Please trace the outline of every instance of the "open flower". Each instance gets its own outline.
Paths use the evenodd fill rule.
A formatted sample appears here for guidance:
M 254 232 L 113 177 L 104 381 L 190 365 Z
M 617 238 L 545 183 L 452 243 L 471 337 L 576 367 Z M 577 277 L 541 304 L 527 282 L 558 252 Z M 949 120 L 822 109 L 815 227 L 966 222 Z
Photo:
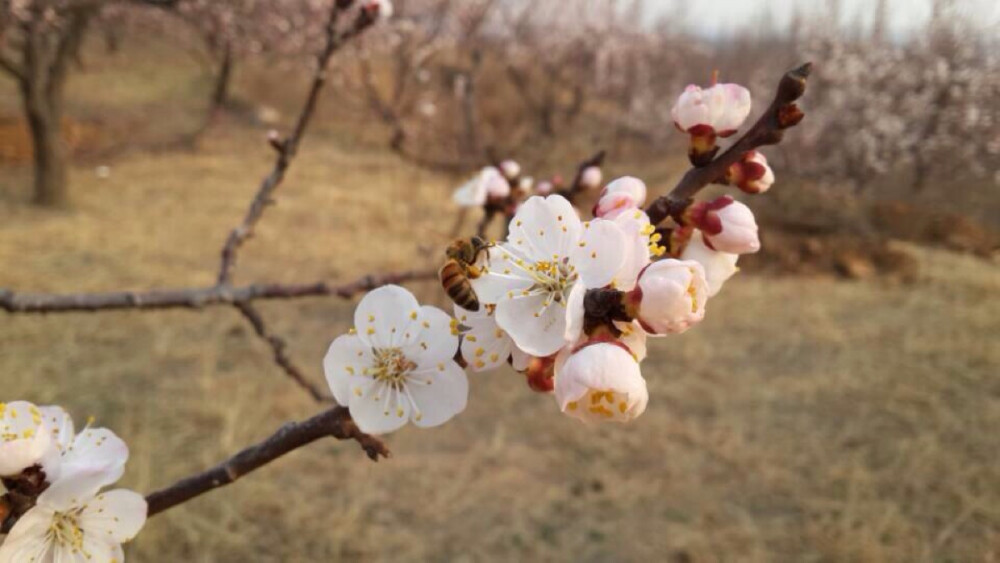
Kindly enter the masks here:
M 747 151 L 740 161 L 730 166 L 726 173 L 726 179 L 727 183 L 735 185 L 748 194 L 757 194 L 765 192 L 772 186 L 775 180 L 774 174 L 765 156 L 757 151 Z
M 439 309 L 428 306 L 421 307 L 413 295 L 401 287 L 391 285 L 379 288 L 367 294 L 360 302 L 355 312 L 355 332 L 338 338 L 332 343 L 324 360 L 326 378 L 337 402 L 348 407 L 353 418 L 363 432 L 378 434 L 394 431 L 411 419 L 419 427 L 433 427 L 444 423 L 465 409 L 468 395 L 468 381 L 465 373 L 453 359 L 458 346 L 458 336 L 452 330 L 452 318 Z
M 724 252 L 735 254 L 755 253 L 761 249 L 757 225 L 752 211 L 744 204 L 735 200 L 729 196 L 722 196 L 710 202 L 700 202 L 691 206 L 687 213 L 691 224 L 701 230 L 709 247 Z
M 489 200 L 498 200 L 510 196 L 510 185 L 497 168 L 490 166 L 484 168 L 473 178 L 457 189 L 453 195 L 453 200 L 462 207 L 479 207 L 483 205 Z
M 610 182 L 602 191 L 592 213 L 597 217 L 612 219 L 624 212 L 640 208 L 645 202 L 647 191 L 645 183 L 635 177 L 623 177 Z
M 41 407 L 43 419 L 53 438 L 53 443 L 59 454 L 59 464 L 46 476 L 50 484 L 47 490 L 51 498 L 64 498 L 65 503 L 73 502 L 77 496 L 82 497 L 92 496 L 102 488 L 118 481 L 122 476 L 129 457 L 129 450 L 125 442 L 108 429 L 87 427 L 77 435 L 72 419 L 62 407 Z
M 47 490 L 38 497 L 37 504 L 19 519 L 0 547 L 0 563 L 51 562 L 124 562 L 124 555 L 121 545 L 135 537 L 144 525 L 147 517 L 147 503 L 140 494 L 122 489 L 96 494 L 82 488 L 59 491 Z
M 725 282 L 740 270 L 736 265 L 739 255 L 715 250 L 705 244 L 701 231 L 695 229 L 680 256 L 680 260 L 691 260 L 699 263 L 703 267 L 709 290 L 709 297 L 715 296 L 721 289 Z
M 709 289 L 702 265 L 693 261 L 681 261 L 673 259 L 665 259 L 653 263 L 644 270 L 639 278 L 638 286 L 628 297 L 634 316 L 649 335 L 677 334 L 683 332 L 704 318 Z
M 28 402 L 16 401 L 9 403 L 0 403 L 0 477 L 15 477 L 25 470 L 36 465 L 43 465 L 46 472 L 53 471 L 52 463 L 58 463 L 58 454 L 54 448 L 51 433 L 47 429 L 41 409 Z
M 696 133 L 701 129 L 720 137 L 727 137 L 735 133 L 747 118 L 751 109 L 751 98 L 749 90 L 737 84 L 717 84 L 705 90 L 696 85 L 688 85 L 672 109 L 672 117 L 677 127 L 685 132 Z
M 462 356 L 472 370 L 478 372 L 496 369 L 511 359 L 514 370 L 521 371 L 527 368 L 530 357 L 515 346 L 507 333 L 497 325 L 492 306 L 481 307 L 479 311 L 473 312 L 454 305 L 454 314 L 462 335 L 461 350 Z
M 485 274 L 472 282 L 481 302 L 496 306 L 496 322 L 513 340 L 520 349 L 533 356 L 544 357 L 554 354 L 567 344 L 566 330 L 570 316 L 582 316 L 582 311 L 571 310 L 568 306 L 570 292 L 578 282 L 586 288 L 603 287 L 611 283 L 623 263 L 624 233 L 612 222 L 598 219 L 583 225 L 569 202 L 559 195 L 543 198 L 536 196 L 528 199 L 518 210 L 511 223 L 507 241 L 490 248 Z
M 643 413 L 648 402 L 648 392 L 637 361 L 627 346 L 619 340 L 590 342 L 572 352 L 564 352 L 557 359 L 555 369 L 555 397 L 561 410 L 568 415 L 584 421 L 604 421 L 629 422 Z

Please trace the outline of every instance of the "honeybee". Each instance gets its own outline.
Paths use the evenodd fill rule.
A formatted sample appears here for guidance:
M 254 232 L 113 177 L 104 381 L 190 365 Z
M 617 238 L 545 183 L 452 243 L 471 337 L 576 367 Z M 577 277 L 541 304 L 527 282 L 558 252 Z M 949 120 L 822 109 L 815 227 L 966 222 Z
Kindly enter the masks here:
M 484 271 L 476 264 L 481 253 L 487 250 L 494 245 L 476 236 L 469 239 L 459 239 L 455 241 L 447 248 L 446 253 L 448 259 L 439 271 L 439 276 L 442 286 L 448 295 L 456 304 L 469 311 L 478 311 L 480 307 L 479 301 L 472 287 L 470 280 L 479 278 Z

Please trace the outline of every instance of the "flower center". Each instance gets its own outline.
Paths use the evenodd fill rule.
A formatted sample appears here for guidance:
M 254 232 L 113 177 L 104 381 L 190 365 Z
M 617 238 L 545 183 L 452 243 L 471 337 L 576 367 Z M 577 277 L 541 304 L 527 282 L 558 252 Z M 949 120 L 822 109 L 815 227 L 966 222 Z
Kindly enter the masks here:
M 386 349 L 377 349 L 373 350 L 375 359 L 374 365 L 371 369 L 370 375 L 377 381 L 386 383 L 393 387 L 402 387 L 405 383 L 409 373 L 416 369 L 416 364 L 407 358 L 399 348 L 388 348 Z
M 49 541 L 64 547 L 72 548 L 74 552 L 82 550 L 84 538 L 84 533 L 82 529 L 79 525 L 78 519 L 81 509 L 68 512 L 56 512 L 54 515 L 48 531 L 48 537 Z
M 557 302 L 561 301 L 562 296 L 575 282 L 578 276 L 575 267 L 569 263 L 568 259 L 548 261 L 538 261 L 525 268 L 535 283 L 534 289 L 540 289 L 545 292 L 555 294 L 554 298 Z
M 566 408 L 570 411 L 584 410 L 592 416 L 605 419 L 626 418 L 626 413 L 629 407 L 627 400 L 627 395 L 610 390 L 606 391 L 592 389 L 579 400 L 568 403 Z

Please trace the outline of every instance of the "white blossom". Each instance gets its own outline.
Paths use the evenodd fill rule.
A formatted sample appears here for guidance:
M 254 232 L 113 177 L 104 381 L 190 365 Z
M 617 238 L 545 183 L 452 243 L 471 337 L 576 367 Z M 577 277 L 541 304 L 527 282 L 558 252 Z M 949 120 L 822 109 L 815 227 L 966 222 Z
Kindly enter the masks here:
M 96 494 L 87 492 L 85 487 L 58 492 L 48 489 L 40 495 L 35 506 L 21 516 L 0 547 L 0 563 L 120 562 L 124 562 L 124 554 L 121 545 L 133 539 L 144 526 L 147 516 L 147 503 L 141 494 L 122 489 Z
M 411 421 L 419 427 L 433 427 L 444 423 L 465 409 L 468 395 L 468 381 L 465 373 L 454 360 L 459 338 L 452 328 L 452 318 L 438 308 L 420 305 L 412 294 L 401 287 L 390 285 L 372 291 L 361 300 L 355 312 L 355 332 L 338 338 L 332 343 L 324 360 L 326 378 L 337 402 L 348 407 L 354 420 L 362 431 L 375 434 L 391 432 Z
M 562 353 L 556 360 L 555 373 L 555 397 L 561 410 L 568 415 L 584 421 L 604 421 L 627 422 L 635 419 L 644 412 L 648 401 L 648 393 L 646 383 L 641 374 L 638 361 L 627 347 L 619 341 L 607 342 L 587 343 L 575 351 Z
M 603 287 L 611 283 L 623 263 L 624 234 L 614 222 L 597 219 L 583 225 L 571 204 L 563 197 L 556 195 L 545 198 L 535 196 L 527 200 L 518 210 L 510 224 L 510 232 L 506 241 L 491 248 L 485 274 L 472 282 L 481 302 L 496 306 L 496 323 L 508 333 L 519 348 L 531 355 L 541 357 L 550 356 L 566 345 L 566 329 L 571 315 L 583 315 L 582 311 L 571 310 L 567 305 L 570 292 L 578 282 L 586 288 Z

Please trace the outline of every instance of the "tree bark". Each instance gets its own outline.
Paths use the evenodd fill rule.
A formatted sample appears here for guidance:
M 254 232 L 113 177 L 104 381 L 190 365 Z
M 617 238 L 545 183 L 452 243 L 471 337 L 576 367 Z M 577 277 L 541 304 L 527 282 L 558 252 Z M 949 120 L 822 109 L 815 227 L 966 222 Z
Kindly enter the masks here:
M 231 44 L 227 42 L 223 49 L 222 58 L 216 78 L 215 85 L 213 90 L 211 107 L 214 114 L 228 106 L 230 99 L 230 93 L 234 63 L 233 51 Z
M 61 132 L 62 108 L 62 100 L 60 96 L 51 100 L 41 93 L 35 92 L 31 85 L 26 85 L 23 94 L 26 115 L 32 140 L 34 169 L 33 196 L 33 203 L 43 206 L 56 207 L 68 205 L 68 174 L 67 149 Z

